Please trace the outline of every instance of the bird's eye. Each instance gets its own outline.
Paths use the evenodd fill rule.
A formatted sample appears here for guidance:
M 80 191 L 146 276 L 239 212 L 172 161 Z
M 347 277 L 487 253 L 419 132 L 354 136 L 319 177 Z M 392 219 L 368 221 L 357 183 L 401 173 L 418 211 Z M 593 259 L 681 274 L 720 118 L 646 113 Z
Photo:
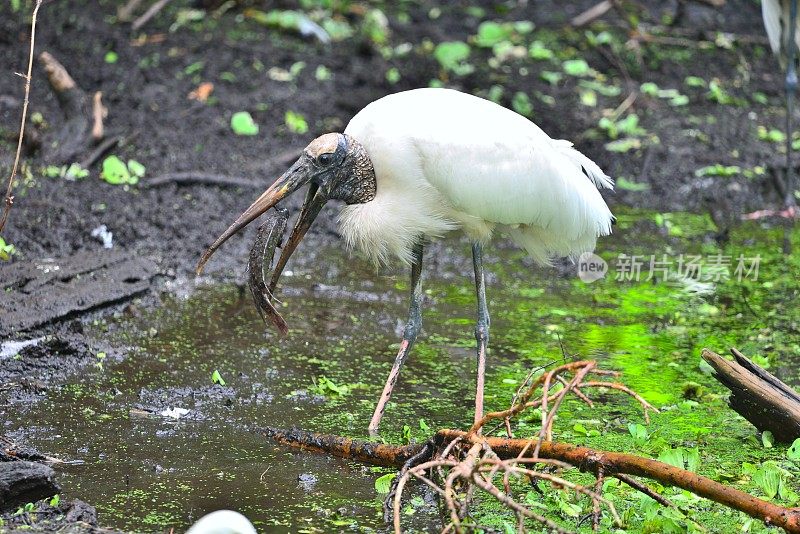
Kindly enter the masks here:
M 325 153 L 318 156 L 317 160 L 320 165 L 325 166 L 329 165 L 333 159 L 332 154 L 328 153 Z

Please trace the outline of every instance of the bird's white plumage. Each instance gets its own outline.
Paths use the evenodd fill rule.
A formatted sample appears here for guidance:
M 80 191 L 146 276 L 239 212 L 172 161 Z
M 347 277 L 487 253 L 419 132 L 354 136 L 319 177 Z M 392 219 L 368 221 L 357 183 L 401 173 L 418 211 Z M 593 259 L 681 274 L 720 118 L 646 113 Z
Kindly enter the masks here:
M 258 534 L 250 521 L 244 516 L 237 512 L 229 510 L 219 510 L 205 515 L 190 527 L 186 534 Z
M 762 0 L 762 15 L 769 42 L 773 53 L 777 55 L 783 67 L 786 68 L 786 54 L 790 20 L 790 4 L 789 0 Z M 796 22 L 795 41 L 798 48 L 800 48 L 800 16 Z
M 490 101 L 453 90 L 431 88 L 408 91 L 387 96 L 368 105 L 353 118 L 345 131 L 364 146 L 374 166 L 377 182 L 377 193 L 373 201 L 345 207 L 340 218 L 342 232 L 348 242 L 381 263 L 393 254 L 408 263 L 414 242 L 421 236 L 438 237 L 450 230 L 461 228 L 474 240 L 487 241 L 496 229 L 505 233 L 540 263 L 547 263 L 552 256 L 575 256 L 594 249 L 597 237 L 610 234 L 613 217 L 597 188 L 612 188 L 613 183 L 598 166 L 564 140 L 553 140 L 531 121 Z

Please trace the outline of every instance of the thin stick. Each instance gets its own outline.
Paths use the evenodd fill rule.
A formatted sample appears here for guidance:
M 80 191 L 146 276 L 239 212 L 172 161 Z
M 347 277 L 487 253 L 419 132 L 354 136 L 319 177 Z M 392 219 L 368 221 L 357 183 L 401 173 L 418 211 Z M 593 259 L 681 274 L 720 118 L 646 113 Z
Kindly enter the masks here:
M 29 102 L 30 84 L 32 76 L 32 67 L 34 55 L 35 41 L 35 32 L 38 12 L 43 0 L 37 0 L 32 13 L 30 48 L 27 72 L 24 77 L 25 81 L 25 87 L 22 114 L 16 152 L 12 170 L 8 182 L 5 197 L 5 203 L 2 216 L 0 220 L 0 233 L 4 229 L 12 206 L 14 201 L 13 192 L 13 183 L 17 173 L 18 169 L 22 146 Z
M 101 91 L 96 91 L 93 97 L 93 125 L 91 134 L 94 141 L 98 142 L 104 138 L 104 120 L 107 116 L 109 110 L 102 104 L 102 97 L 103 95 Z
M 132 30 L 137 31 L 143 26 L 152 18 L 162 10 L 171 0 L 158 0 L 143 14 L 132 23 Z

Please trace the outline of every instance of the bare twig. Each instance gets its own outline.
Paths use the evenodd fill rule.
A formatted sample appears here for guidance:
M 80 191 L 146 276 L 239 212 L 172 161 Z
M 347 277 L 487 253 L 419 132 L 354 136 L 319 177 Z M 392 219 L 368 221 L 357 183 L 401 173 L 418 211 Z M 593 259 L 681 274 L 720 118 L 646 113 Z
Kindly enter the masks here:
M 157 0 L 150 8 L 132 23 L 132 30 L 137 31 L 148 22 L 166 6 L 171 0 Z
M 104 138 L 104 120 L 108 114 L 108 110 L 102 103 L 102 91 L 98 91 L 94 93 L 92 109 L 93 111 L 93 125 L 91 134 L 94 141 L 98 142 Z
M 0 233 L 4 228 L 14 201 L 13 192 L 13 184 L 18 170 L 24 135 L 29 99 L 35 43 L 35 32 L 38 12 L 43 0 L 36 0 L 32 15 L 30 44 L 28 66 L 26 74 L 22 77 L 25 79 L 25 85 L 23 105 L 17 147 L 11 173 L 8 180 L 2 216 L 0 219 Z
M 589 24 L 609 11 L 613 6 L 613 2 L 610 0 L 603 0 L 573 18 L 570 23 L 573 27 L 578 28 Z

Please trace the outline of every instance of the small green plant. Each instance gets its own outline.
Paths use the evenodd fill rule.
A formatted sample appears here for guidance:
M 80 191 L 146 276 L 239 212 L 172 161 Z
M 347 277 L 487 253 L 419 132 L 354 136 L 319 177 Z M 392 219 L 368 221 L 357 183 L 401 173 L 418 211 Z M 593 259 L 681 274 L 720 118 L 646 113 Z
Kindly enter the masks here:
M 712 101 L 722 105 L 742 105 L 745 103 L 740 99 L 736 98 L 731 95 L 724 89 L 719 80 L 715 78 L 708 83 L 708 91 L 706 94 L 707 98 Z
M 484 21 L 479 25 L 478 32 L 474 40 L 476 45 L 483 48 L 492 48 L 503 42 L 519 42 L 520 36 L 530 33 L 534 28 L 534 24 L 528 21 L 504 22 Z
M 766 127 L 759 125 L 757 131 L 758 136 L 760 140 L 775 143 L 782 143 L 786 141 L 786 137 L 783 131 L 776 129 L 772 128 L 768 129 Z
M 695 76 L 687 76 L 684 80 L 685 85 L 689 87 L 702 88 L 706 87 L 708 84 L 703 78 Z
M 101 178 L 108 183 L 114 185 L 135 185 L 145 175 L 146 169 L 142 164 L 135 160 L 128 160 L 127 164 L 114 154 L 106 158 L 103 162 L 102 167 Z
M 513 95 L 511 104 L 513 109 L 518 113 L 524 116 L 529 117 L 533 114 L 533 105 L 528 95 L 522 91 L 518 91 Z
M 64 165 L 59 167 L 54 165 L 47 166 L 44 170 L 44 174 L 48 177 L 53 178 L 62 178 L 67 180 L 74 181 L 85 178 L 89 175 L 89 171 L 87 169 L 83 169 L 79 163 L 73 163 L 68 166 Z
M 289 130 L 294 133 L 299 134 L 303 134 L 308 131 L 309 127 L 304 116 L 300 114 L 290 110 L 285 113 L 285 123 Z
M 326 81 L 332 79 L 332 74 L 329 68 L 324 65 L 318 65 L 315 71 L 315 79 L 318 81 Z
M 588 76 L 592 74 L 592 69 L 584 59 L 574 59 L 570 60 L 567 60 L 562 63 L 562 70 L 568 75 L 578 77 Z
M 427 434 L 431 430 L 429 426 L 425 421 L 424 419 L 420 418 L 419 421 L 419 427 L 422 432 Z
M 58 507 L 60 503 L 60 495 L 56 493 L 49 501 L 49 505 L 53 507 Z
M 347 385 L 338 385 L 323 375 L 313 380 L 313 386 L 309 388 L 310 391 L 317 394 L 325 396 L 332 394 L 339 396 L 344 396 L 349 394 L 351 388 Z
M 408 425 L 404 425 L 402 431 L 402 439 L 405 443 L 410 444 L 412 440 L 411 427 Z
M 700 465 L 700 457 L 699 450 L 695 448 L 688 449 L 683 447 L 669 448 L 662 450 L 659 455 L 658 460 L 681 469 L 686 469 L 695 473 Z
M 16 249 L 14 245 L 5 241 L 1 236 L 0 238 L 0 260 L 5 261 L 9 261 L 11 257 L 16 253 Z
M 435 48 L 433 52 L 433 56 L 444 70 L 460 76 L 469 74 L 474 71 L 474 67 L 465 61 L 470 57 L 471 51 L 469 45 L 463 41 L 440 42 Z
M 235 112 L 231 117 L 231 128 L 236 135 L 247 136 L 253 136 L 259 134 L 259 127 L 249 112 L 245 111 Z
M 670 104 L 674 106 L 683 106 L 689 104 L 689 98 L 685 95 L 681 94 L 677 89 L 660 89 L 654 82 L 646 82 L 641 84 L 640 89 L 642 93 L 648 96 L 664 99 L 668 99 Z
M 640 192 L 649 190 L 650 188 L 649 184 L 636 182 L 631 181 L 624 177 L 618 177 L 615 182 L 615 187 L 622 190 L 634 192 Z
M 602 117 L 598 123 L 598 127 L 605 132 L 609 139 L 615 140 L 621 136 L 634 137 L 640 137 L 647 133 L 645 129 L 639 126 L 639 118 L 635 113 L 631 113 L 622 119 L 615 121 L 607 117 Z
M 226 382 L 222 377 L 219 371 L 218 370 L 214 370 L 211 377 L 212 383 L 222 386 L 226 386 Z
M 751 464 L 746 462 L 742 464 L 742 474 L 749 477 L 759 488 L 767 498 L 772 499 L 777 496 L 790 502 L 794 503 L 800 498 L 794 490 L 789 486 L 788 479 L 793 477 L 792 473 L 781 467 L 774 461 L 766 461 L 758 465 Z
M 648 441 L 650 436 L 648 432 L 647 427 L 639 423 L 629 423 L 628 428 L 630 434 L 633 438 L 635 445 L 641 447 Z
M 119 57 L 117 53 L 113 51 L 109 51 L 105 54 L 104 59 L 104 61 L 109 64 L 113 64 L 118 62 Z
M 392 481 L 397 477 L 397 473 L 389 473 L 379 477 L 375 480 L 374 485 L 376 492 L 382 494 L 388 494 L 391 488 Z
M 554 59 L 555 55 L 553 51 L 545 46 L 542 42 L 537 40 L 530 44 L 528 51 L 530 58 L 536 60 L 549 60 Z
M 561 72 L 551 71 L 542 71 L 539 76 L 545 81 L 551 85 L 556 85 L 563 79 L 563 75 Z
M 729 166 L 721 164 L 717 164 L 709 166 L 703 167 L 695 171 L 695 177 L 702 177 L 709 176 L 714 177 L 731 177 L 739 175 L 741 172 L 741 167 L 733 165 Z

